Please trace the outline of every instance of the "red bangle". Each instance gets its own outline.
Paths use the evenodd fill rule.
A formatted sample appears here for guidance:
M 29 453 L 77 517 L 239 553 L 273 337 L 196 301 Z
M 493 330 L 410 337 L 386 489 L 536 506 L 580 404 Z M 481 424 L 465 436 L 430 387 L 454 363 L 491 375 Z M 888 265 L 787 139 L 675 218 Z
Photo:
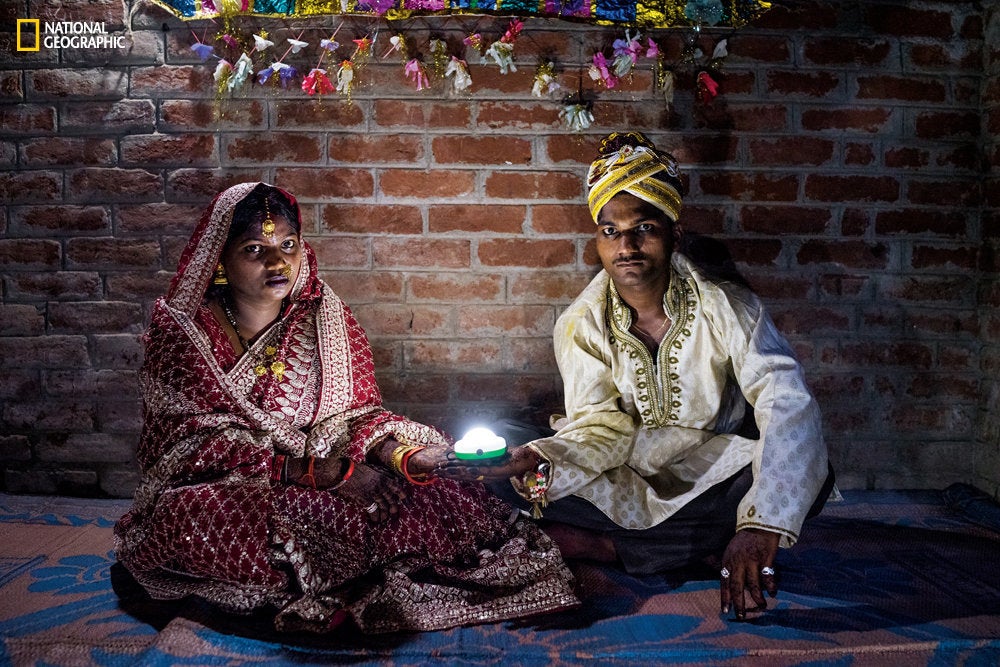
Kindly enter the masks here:
M 347 470 L 339 481 L 327 490 L 331 491 L 338 488 L 347 482 L 350 478 L 354 472 L 355 468 L 355 462 L 348 458 Z
M 302 486 L 308 484 L 313 490 L 317 489 L 314 474 L 314 466 L 315 456 L 308 456 L 307 472 L 300 477 L 298 481 Z
M 424 447 L 417 447 L 405 453 L 402 458 L 401 466 L 405 479 L 412 484 L 420 486 L 432 484 L 437 479 L 426 475 L 426 479 L 422 481 L 417 479 L 408 472 L 408 461 L 412 455 L 426 448 Z
M 277 482 L 283 481 L 282 480 L 286 456 L 281 454 L 279 454 L 274 457 L 271 470 L 271 480 Z

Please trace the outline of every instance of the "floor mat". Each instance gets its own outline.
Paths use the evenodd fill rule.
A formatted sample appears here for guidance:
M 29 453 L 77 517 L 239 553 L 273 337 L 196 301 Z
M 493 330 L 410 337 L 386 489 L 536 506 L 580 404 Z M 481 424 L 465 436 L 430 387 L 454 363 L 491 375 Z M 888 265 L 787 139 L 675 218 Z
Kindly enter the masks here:
M 968 518 L 936 492 L 846 492 L 844 501 L 832 503 L 806 527 L 797 546 L 779 553 L 780 592 L 767 611 L 739 624 L 719 613 L 718 582 L 709 571 L 632 578 L 615 568 L 573 562 L 583 605 L 577 610 L 533 619 L 434 632 L 365 637 L 346 627 L 326 636 L 277 634 L 264 614 L 247 617 L 227 615 L 195 600 L 166 604 L 150 600 L 113 558 L 111 527 L 128 502 L 0 496 L 0 663 L 18 665 L 337 664 L 423 665 L 432 662 L 471 665 L 667 664 L 760 665 L 1000 665 L 1000 534 Z

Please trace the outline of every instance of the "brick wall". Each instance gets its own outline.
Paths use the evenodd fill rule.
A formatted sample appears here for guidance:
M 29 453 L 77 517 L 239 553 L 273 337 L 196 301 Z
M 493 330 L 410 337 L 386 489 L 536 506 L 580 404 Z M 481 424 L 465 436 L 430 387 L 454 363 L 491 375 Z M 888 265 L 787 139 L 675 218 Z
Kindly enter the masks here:
M 731 35 L 720 95 L 710 106 L 695 102 L 691 72 L 681 69 L 674 107 L 667 110 L 646 66 L 619 90 L 594 92 L 595 126 L 578 135 L 560 125 L 558 102 L 530 96 L 535 66 L 542 54 L 554 58 L 562 85 L 571 91 L 594 51 L 609 48 L 622 30 L 529 20 L 516 47 L 517 73 L 472 63 L 473 88 L 464 96 L 437 86 L 417 93 L 394 61 L 375 61 L 362 70 L 351 102 L 262 88 L 216 104 L 211 69 L 192 54 L 189 27 L 156 8 L 142 7 L 127 19 L 118 0 L 77 3 L 72 17 L 131 27 L 128 52 L 13 53 L 14 18 L 53 18 L 60 2 L 5 2 L 0 9 L 0 157 L 2 300 L 0 307 L 0 450 L 5 491 L 127 495 L 135 482 L 133 452 L 141 415 L 135 376 L 143 355 L 138 340 L 153 299 L 163 292 L 195 219 L 214 193 L 232 182 L 262 178 L 290 189 L 303 201 L 306 234 L 317 250 L 324 276 L 354 309 L 371 338 L 387 405 L 456 432 L 474 420 L 502 414 L 539 418 L 560 405 L 560 387 L 549 340 L 554 319 L 597 269 L 581 181 L 600 135 L 621 128 L 644 130 L 686 165 L 691 192 L 684 219 L 688 229 L 724 240 L 793 342 L 823 405 L 827 436 L 843 487 L 940 487 L 957 480 L 997 485 L 999 359 L 995 252 L 998 242 L 995 186 L 983 211 L 983 134 L 989 143 L 994 185 L 998 160 L 997 52 L 986 54 L 992 77 L 984 82 L 983 19 L 979 2 L 889 1 L 780 3 L 755 25 Z M 433 34 L 457 45 L 472 27 L 496 39 L 507 25 L 501 19 L 431 19 L 399 24 L 417 44 Z M 685 32 L 664 30 L 655 35 L 674 60 L 681 51 Z M 370 22 L 347 21 L 341 36 L 359 37 Z M 702 42 L 708 51 L 724 32 L 706 30 Z M 265 26 L 280 39 L 288 34 L 276 23 Z
M 983 142 L 986 153 L 987 171 L 984 188 L 982 271 L 979 294 L 981 339 L 984 345 L 981 360 L 982 382 L 981 426 L 978 448 L 979 454 L 976 472 L 976 484 L 992 493 L 993 497 L 1000 497 L 1000 4 L 989 3 L 985 25 L 984 72 L 982 116 Z

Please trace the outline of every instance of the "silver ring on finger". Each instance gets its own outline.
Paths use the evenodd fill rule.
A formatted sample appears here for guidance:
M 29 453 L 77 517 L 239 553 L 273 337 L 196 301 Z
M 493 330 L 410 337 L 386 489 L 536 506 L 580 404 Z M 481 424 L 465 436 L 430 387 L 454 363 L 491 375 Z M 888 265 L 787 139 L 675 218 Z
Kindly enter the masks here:
M 722 579 L 727 579 L 729 578 L 731 573 L 730 572 L 726 567 L 723 567 L 720 571 L 720 575 Z
M 764 576 L 775 576 L 775 568 L 768 566 L 766 566 L 761 569 L 761 574 Z
M 373 502 L 368 506 L 365 509 L 366 512 L 370 514 L 374 513 L 378 510 L 378 506 L 377 502 Z

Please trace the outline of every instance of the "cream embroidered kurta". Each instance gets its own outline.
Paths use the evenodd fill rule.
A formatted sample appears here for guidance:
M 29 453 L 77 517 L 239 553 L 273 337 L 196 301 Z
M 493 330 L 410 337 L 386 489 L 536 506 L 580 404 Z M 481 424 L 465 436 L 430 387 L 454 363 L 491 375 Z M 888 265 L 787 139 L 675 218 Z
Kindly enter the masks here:
M 554 466 L 548 500 L 574 495 L 587 499 L 622 527 L 640 529 L 657 525 L 706 490 L 752 463 L 753 485 L 738 507 L 737 528 L 757 527 L 780 533 L 782 546 L 794 545 L 803 521 L 828 474 L 827 451 L 822 437 L 820 411 L 804 380 L 802 369 L 755 294 L 738 284 L 712 282 L 684 256 L 674 252 L 670 285 L 664 297 L 664 309 L 672 322 L 654 358 L 630 331 L 631 312 L 619 297 L 607 273 L 602 271 L 558 319 L 554 331 L 555 353 L 564 384 L 567 416 L 556 423 L 557 434 L 531 443 Z M 745 413 L 744 396 L 753 408 L 760 435 L 758 441 L 735 435 Z

